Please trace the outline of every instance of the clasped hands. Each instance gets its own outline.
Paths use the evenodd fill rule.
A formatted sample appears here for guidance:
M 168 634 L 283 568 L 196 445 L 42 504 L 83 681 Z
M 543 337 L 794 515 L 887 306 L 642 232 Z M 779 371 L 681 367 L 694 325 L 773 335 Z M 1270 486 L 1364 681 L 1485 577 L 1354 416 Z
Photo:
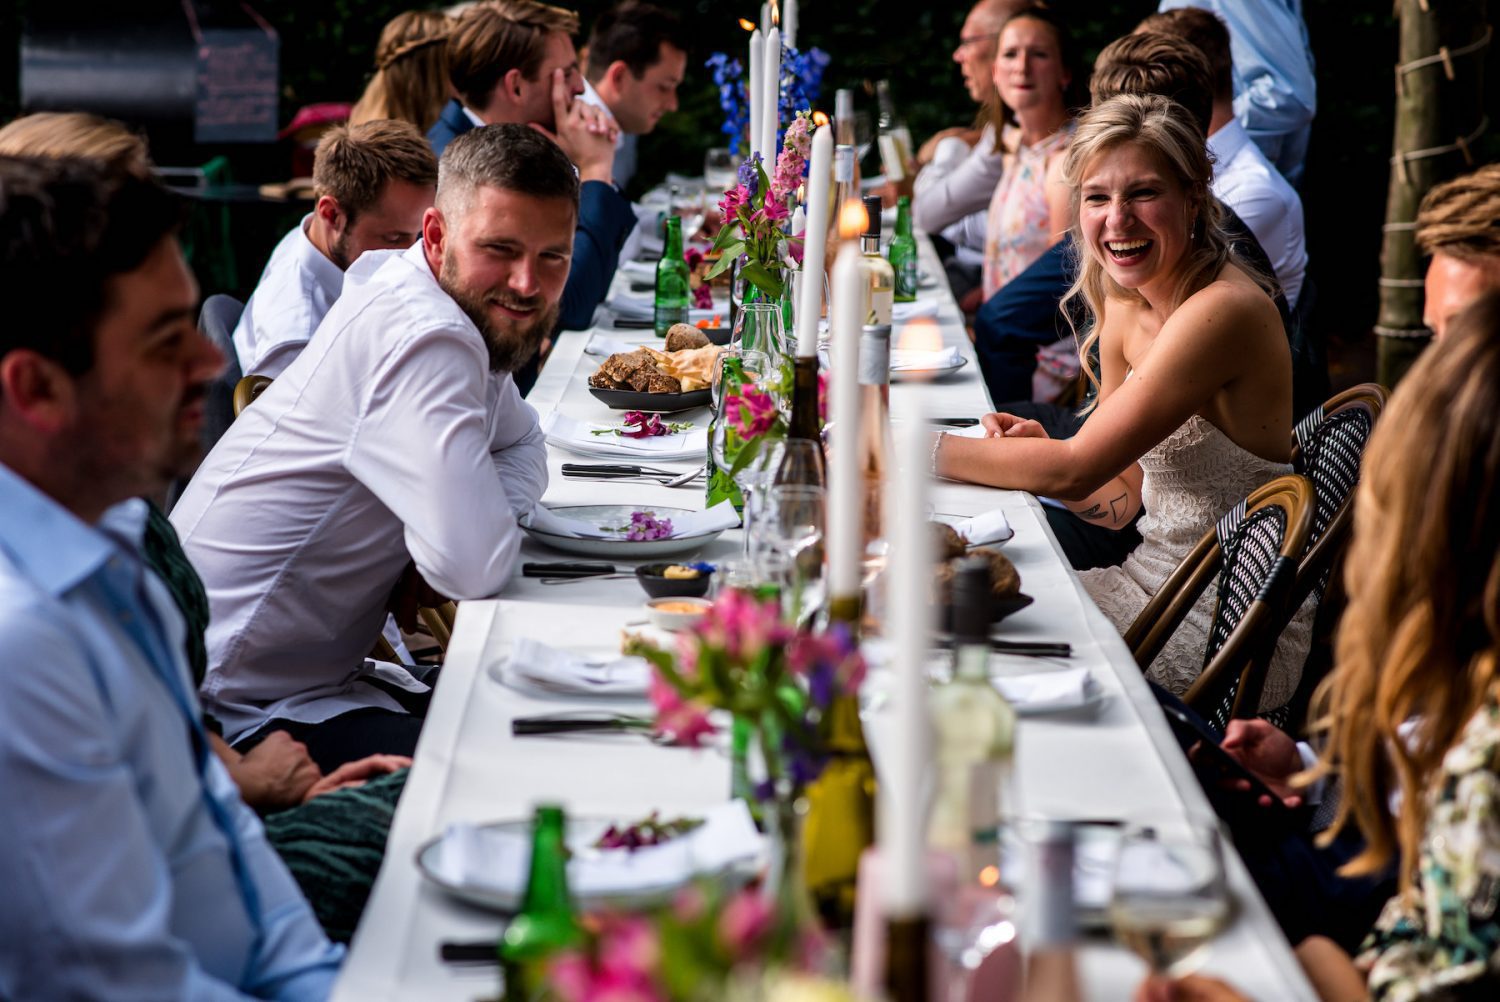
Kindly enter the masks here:
M 611 182 L 614 153 L 619 132 L 617 124 L 597 108 L 573 96 L 567 82 L 567 73 L 559 68 L 553 74 L 551 92 L 555 132 L 536 122 L 529 122 L 530 127 L 557 143 L 577 167 L 581 181 L 596 180 Z

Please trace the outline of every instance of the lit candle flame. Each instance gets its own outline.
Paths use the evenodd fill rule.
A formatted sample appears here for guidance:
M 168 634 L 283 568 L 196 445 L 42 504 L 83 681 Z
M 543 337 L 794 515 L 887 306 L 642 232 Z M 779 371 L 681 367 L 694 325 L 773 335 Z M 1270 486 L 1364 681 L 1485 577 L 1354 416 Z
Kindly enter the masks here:
M 771 18 L 773 26 L 779 26 L 779 5 L 778 0 L 771 0 L 770 8 L 771 14 Z
M 830 121 L 829 117 L 822 111 L 815 111 L 812 116 L 812 121 L 815 127 L 820 127 L 828 125 Z
M 863 205 L 860 200 L 851 198 L 846 201 L 840 211 L 838 232 L 841 240 L 851 240 L 856 239 L 868 228 L 868 216 Z
M 978 876 L 979 883 L 983 886 L 988 887 L 994 887 L 998 885 L 1000 878 L 1000 872 L 998 867 L 992 864 L 984 867 L 980 872 Z
M 907 323 L 902 330 L 895 346 L 900 350 L 924 352 L 941 350 L 943 346 L 941 332 L 936 322 L 929 318 L 916 318 Z
M 739 18 L 739 25 L 748 32 L 752 32 L 756 29 L 756 25 L 751 21 L 744 18 Z

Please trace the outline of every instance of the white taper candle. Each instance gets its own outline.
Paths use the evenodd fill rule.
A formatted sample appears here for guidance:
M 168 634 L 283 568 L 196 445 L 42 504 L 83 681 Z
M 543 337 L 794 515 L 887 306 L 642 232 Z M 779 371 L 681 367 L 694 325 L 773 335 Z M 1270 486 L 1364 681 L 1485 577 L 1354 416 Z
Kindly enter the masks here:
M 885 536 L 890 543 L 886 577 L 893 660 L 891 748 L 881 759 L 877 831 L 886 875 L 884 899 L 888 918 L 912 918 L 925 912 L 924 871 L 926 814 L 922 800 L 922 781 L 931 754 L 926 665 L 933 629 L 932 585 L 934 538 L 928 524 L 927 499 L 929 491 L 927 465 L 931 433 L 921 413 L 911 413 L 895 430 L 893 475 L 887 481 Z
M 859 464 L 860 387 L 858 383 L 859 345 L 863 316 L 863 296 L 867 281 L 858 247 L 851 241 L 842 245 L 833 270 L 830 310 L 832 330 L 830 417 L 833 422 L 827 523 L 830 599 L 853 598 L 860 596 L 863 557 L 862 544 L 865 521 L 865 487 Z
M 825 263 L 831 180 L 833 144 L 831 127 L 825 124 L 816 130 L 812 139 L 807 186 L 806 218 L 810 221 L 803 233 L 804 247 L 800 298 L 796 305 L 796 342 L 798 356 L 810 356 L 816 353 L 818 324 L 822 310 L 823 274 Z

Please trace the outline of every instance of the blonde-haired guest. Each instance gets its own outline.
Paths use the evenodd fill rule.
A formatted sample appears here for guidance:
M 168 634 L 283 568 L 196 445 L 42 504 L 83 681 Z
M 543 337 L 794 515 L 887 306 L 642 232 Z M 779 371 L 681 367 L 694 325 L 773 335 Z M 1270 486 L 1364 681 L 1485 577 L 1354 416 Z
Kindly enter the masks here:
M 453 22 L 445 13 L 438 11 L 408 11 L 394 17 L 382 30 L 375 54 L 376 70 L 359 100 L 352 109 L 348 124 L 357 125 L 379 119 L 390 119 L 408 122 L 424 135 L 434 125 L 451 95 L 446 58 L 446 44 Z
M 1219 203 L 1210 196 L 1211 169 L 1201 128 L 1178 104 L 1157 95 L 1119 95 L 1097 105 L 1081 118 L 1063 164 L 1063 178 L 1071 193 L 1074 242 L 1082 254 L 1079 275 L 1068 297 L 1082 296 L 1092 320 L 1080 356 L 1099 390 L 1096 412 L 1073 439 L 1051 441 L 1038 423 L 1002 413 L 984 417 L 987 439 L 940 437 L 933 445 L 933 470 L 943 476 L 1056 497 L 1089 522 L 1116 529 L 1129 525 L 1144 503 L 1140 544 L 1120 566 L 1082 572 L 1084 585 L 1107 616 L 1123 631 L 1200 537 L 1251 490 L 1288 471 L 1292 423 L 1291 356 L 1277 311 L 1266 290 L 1269 282 L 1237 257 L 1224 231 Z M 1211 585 L 1147 672 L 1152 678 L 1180 695 L 1200 674 L 1217 590 Z M 1263 693 L 1262 709 L 1278 707 L 1294 692 L 1310 640 L 1311 608 L 1298 613 L 1277 647 Z M 1093 374 L 1088 355 L 1098 345 L 1100 372 Z
M 94 160 L 112 169 L 125 172 L 140 178 L 149 178 L 152 173 L 152 164 L 145 140 L 117 121 L 82 112 L 40 112 L 18 118 L 0 128 L 0 155 Z
M 1377 1001 L 1496 997 L 1500 992 L 1500 598 L 1500 294 L 1489 293 L 1452 321 L 1441 346 L 1425 352 L 1397 390 L 1368 447 L 1356 499 L 1354 540 L 1345 566 L 1349 604 L 1338 635 L 1336 667 L 1316 696 L 1327 744 L 1319 770 L 1342 779 L 1340 809 L 1330 833 L 1353 823 L 1367 846 L 1345 869 L 1352 874 L 1371 873 L 1396 860 L 1400 892 L 1389 901 L 1354 964 L 1328 941 L 1318 942 L 1310 970 L 1319 985 L 1349 985 L 1358 975 Z M 1357 998 L 1335 987 L 1324 998 Z

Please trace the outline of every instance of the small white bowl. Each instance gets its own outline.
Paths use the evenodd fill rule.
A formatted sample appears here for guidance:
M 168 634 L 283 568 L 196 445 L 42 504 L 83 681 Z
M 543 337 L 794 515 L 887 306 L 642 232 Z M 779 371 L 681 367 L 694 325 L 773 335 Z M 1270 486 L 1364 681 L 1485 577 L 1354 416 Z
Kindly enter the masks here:
M 706 599 L 689 597 L 665 597 L 647 601 L 646 608 L 649 620 L 659 629 L 673 632 L 689 628 L 697 622 L 712 606 L 712 602 Z

